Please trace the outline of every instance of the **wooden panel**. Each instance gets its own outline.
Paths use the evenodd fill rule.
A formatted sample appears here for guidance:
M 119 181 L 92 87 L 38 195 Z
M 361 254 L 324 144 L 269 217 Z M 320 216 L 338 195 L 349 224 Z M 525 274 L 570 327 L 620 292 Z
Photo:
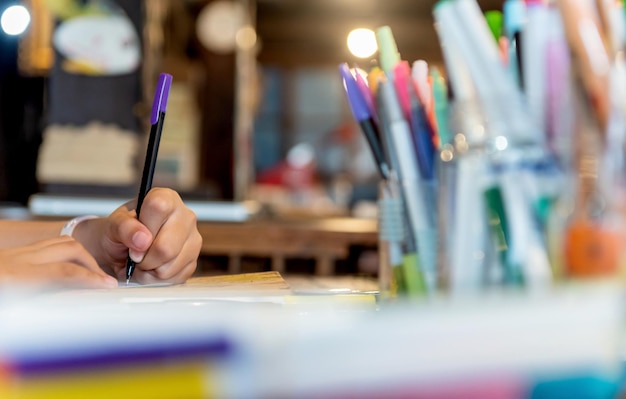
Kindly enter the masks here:
M 262 43 L 259 59 L 262 63 L 300 66 L 312 64 L 335 64 L 345 61 L 351 62 L 356 61 L 347 51 L 344 40 L 351 29 L 361 27 L 376 28 L 383 25 L 389 25 L 392 29 L 403 58 L 411 61 L 421 58 L 434 62 L 441 62 L 441 54 L 438 39 L 433 25 L 432 10 L 435 0 L 389 0 L 385 1 L 315 0 L 257 0 L 257 31 Z M 501 9 L 502 0 L 483 0 L 479 2 L 483 10 L 494 9 Z
M 226 255 L 231 257 L 233 271 L 237 272 L 239 258 L 243 256 L 258 256 L 271 258 L 274 270 L 283 271 L 285 258 L 313 258 L 317 261 L 316 270 L 317 274 L 332 274 L 335 260 L 348 257 L 351 246 L 377 246 L 377 221 L 346 218 L 331 218 L 319 220 L 254 220 L 242 223 L 222 223 L 202 222 L 197 225 L 203 240 L 201 254 L 206 255 Z

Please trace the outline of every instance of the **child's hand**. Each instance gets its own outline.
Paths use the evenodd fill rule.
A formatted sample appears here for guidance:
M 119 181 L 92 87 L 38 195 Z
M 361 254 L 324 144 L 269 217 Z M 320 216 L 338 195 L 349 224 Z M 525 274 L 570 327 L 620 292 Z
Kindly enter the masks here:
M 126 259 L 129 253 L 136 265 L 132 280 L 144 284 L 160 282 L 182 283 L 194 273 L 202 243 L 202 239 L 197 229 L 196 215 L 186 207 L 178 194 L 173 190 L 162 188 L 153 188 L 146 196 L 142 205 L 139 220 L 136 217 L 134 201 L 128 203 L 114 211 L 109 217 L 85 221 L 77 226 L 74 236 L 88 248 L 103 269 L 121 280 L 125 280 Z

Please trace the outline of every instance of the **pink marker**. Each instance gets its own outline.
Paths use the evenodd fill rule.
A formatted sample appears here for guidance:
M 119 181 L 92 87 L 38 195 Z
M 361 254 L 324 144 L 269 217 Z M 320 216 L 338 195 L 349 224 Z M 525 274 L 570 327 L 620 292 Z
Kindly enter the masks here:
M 394 78 L 393 80 L 397 95 L 404 118 L 409 122 L 411 118 L 411 101 L 408 89 L 409 89 L 408 85 L 413 83 L 410 76 L 410 68 L 407 61 L 400 61 L 393 69 Z

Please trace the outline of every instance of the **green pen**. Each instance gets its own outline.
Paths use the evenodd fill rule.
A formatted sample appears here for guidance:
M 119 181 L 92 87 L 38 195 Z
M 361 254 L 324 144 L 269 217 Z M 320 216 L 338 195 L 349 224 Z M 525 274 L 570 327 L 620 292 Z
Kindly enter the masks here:
M 395 229 L 402 229 L 403 233 L 402 258 L 401 264 L 394 264 L 393 273 L 397 283 L 398 293 L 411 297 L 418 297 L 425 296 L 428 290 L 422 270 L 422 266 L 420 263 L 416 241 L 413 230 L 408 218 L 402 217 L 397 220 L 398 225 Z M 398 209 L 401 215 L 408 215 L 408 211 L 405 198 L 398 198 L 399 204 L 401 209 Z
M 414 251 L 404 255 L 402 268 L 404 285 L 409 296 L 425 296 L 427 292 L 426 283 L 423 274 L 420 270 L 419 257 L 417 253 Z
M 380 66 L 387 76 L 387 78 L 391 78 L 393 75 L 393 68 L 402 60 L 396 44 L 391 28 L 388 26 L 381 26 L 376 31 L 376 39 L 379 50 Z
M 510 243 L 510 234 L 506 214 L 505 206 L 501 190 L 498 186 L 492 186 L 483 193 L 486 203 L 486 215 L 488 219 L 488 224 L 495 252 L 499 255 L 499 259 L 504 272 L 504 284 L 512 286 L 518 286 L 523 284 L 523 278 L 520 268 L 511 264 L 508 254 Z
M 501 35 L 502 37 L 503 21 L 503 15 L 501 11 L 495 10 L 490 10 L 485 12 L 485 18 L 491 32 L 496 42 L 499 42 Z
M 448 112 L 448 95 L 445 81 L 436 67 L 430 67 L 430 74 L 432 82 L 433 98 L 436 123 L 437 123 L 437 133 L 439 137 L 439 143 L 440 147 L 450 142 L 451 138 L 448 122 L 449 117 Z

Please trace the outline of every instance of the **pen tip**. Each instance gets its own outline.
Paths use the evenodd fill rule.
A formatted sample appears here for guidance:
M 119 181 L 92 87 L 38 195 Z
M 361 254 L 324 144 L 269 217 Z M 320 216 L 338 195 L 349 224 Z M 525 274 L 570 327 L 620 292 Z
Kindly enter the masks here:
M 130 278 L 127 278 L 126 281 L 126 285 L 129 285 L 130 283 Z

